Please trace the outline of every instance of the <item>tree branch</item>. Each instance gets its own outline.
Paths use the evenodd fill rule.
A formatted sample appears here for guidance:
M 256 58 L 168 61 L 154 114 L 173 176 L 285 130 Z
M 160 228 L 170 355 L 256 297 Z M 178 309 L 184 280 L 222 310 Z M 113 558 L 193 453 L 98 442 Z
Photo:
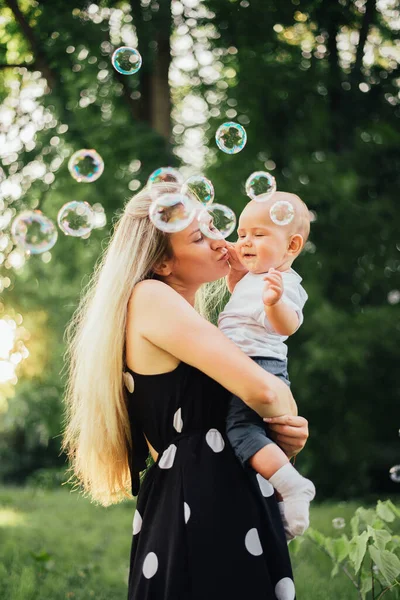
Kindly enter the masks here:
M 363 18 L 360 30 L 359 37 L 359 41 L 357 47 L 356 55 L 356 59 L 353 68 L 354 76 L 358 81 L 361 77 L 361 72 L 364 54 L 365 45 L 368 35 L 370 26 L 373 22 L 376 10 L 376 0 L 367 0 L 366 5 L 366 9 Z
M 49 86 L 52 90 L 56 86 L 57 78 L 48 64 L 45 56 L 42 52 L 34 33 L 33 29 L 29 24 L 27 20 L 19 8 L 17 0 L 4 0 L 13 13 L 15 18 L 28 42 L 35 57 L 35 63 L 37 67 L 42 73 L 46 79 Z

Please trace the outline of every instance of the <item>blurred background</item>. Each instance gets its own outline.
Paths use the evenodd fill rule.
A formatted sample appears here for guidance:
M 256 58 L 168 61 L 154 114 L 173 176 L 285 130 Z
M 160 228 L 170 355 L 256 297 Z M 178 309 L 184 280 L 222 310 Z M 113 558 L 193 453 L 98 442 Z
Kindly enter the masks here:
M 400 38 L 400 10 L 395 0 L 294 0 L 283 2 L 264 0 L 147 0 L 89 2 L 52 0 L 4 0 L 0 5 L 0 476 L 6 500 L 22 485 L 21 508 L 33 489 L 55 489 L 54 494 L 68 495 L 67 488 L 59 489 L 64 479 L 65 457 L 59 453 L 62 414 L 64 330 L 111 229 L 113 218 L 128 198 L 144 186 L 150 174 L 160 166 L 176 166 L 186 176 L 202 172 L 215 184 L 216 201 L 231 207 L 238 215 L 248 201 L 243 184 L 252 171 L 267 171 L 275 176 L 278 189 L 299 194 L 312 212 L 311 234 L 304 253 L 295 264 L 308 294 L 304 324 L 289 343 L 289 370 L 299 410 L 310 422 L 310 440 L 296 462 L 300 471 L 315 481 L 320 502 L 395 496 L 399 491 L 400 474 L 390 477 L 389 470 L 400 462 L 399 426 L 400 292 Z M 15 217 L 25 209 L 38 209 L 55 222 L 60 207 L 73 200 L 90 202 L 102 215 L 101 225 L 83 239 L 60 234 L 51 250 L 30 257 L 14 244 L 9 230 Z M 90 184 L 74 181 L 67 168 L 69 157 L 81 148 L 93 148 L 103 157 L 105 168 L 100 180 Z M 215 144 L 215 131 L 225 121 L 239 122 L 247 131 L 247 146 L 235 156 L 222 153 Z M 111 55 L 119 46 L 137 47 L 143 58 L 143 67 L 133 76 L 121 75 L 111 64 Z M 39 598 L 36 585 L 15 586 L 13 598 Z M 51 570 L 51 559 L 37 550 L 35 557 Z M 128 505 L 125 518 L 131 522 L 132 506 Z M 99 518 L 105 510 L 91 507 Z M 107 598 L 123 597 L 108 591 Z

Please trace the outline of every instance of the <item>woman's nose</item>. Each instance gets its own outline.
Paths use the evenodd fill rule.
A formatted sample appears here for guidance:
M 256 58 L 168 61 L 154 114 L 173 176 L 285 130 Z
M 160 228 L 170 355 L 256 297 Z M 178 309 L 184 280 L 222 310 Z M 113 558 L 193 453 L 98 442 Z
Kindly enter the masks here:
M 227 243 L 225 239 L 221 238 L 219 239 L 212 239 L 211 242 L 211 248 L 214 250 L 218 250 L 222 248 L 226 248 L 227 247 Z

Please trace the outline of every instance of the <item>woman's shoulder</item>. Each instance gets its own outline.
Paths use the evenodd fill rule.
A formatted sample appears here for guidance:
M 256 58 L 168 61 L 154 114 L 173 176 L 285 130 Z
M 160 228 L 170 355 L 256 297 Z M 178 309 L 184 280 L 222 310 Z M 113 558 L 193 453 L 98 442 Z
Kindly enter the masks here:
M 161 281 L 153 279 L 149 279 L 138 282 L 135 286 L 131 294 L 128 304 L 130 305 L 135 304 L 142 304 L 150 307 L 152 303 L 157 302 L 162 298 L 166 296 L 170 298 L 179 297 L 179 294 L 167 284 Z

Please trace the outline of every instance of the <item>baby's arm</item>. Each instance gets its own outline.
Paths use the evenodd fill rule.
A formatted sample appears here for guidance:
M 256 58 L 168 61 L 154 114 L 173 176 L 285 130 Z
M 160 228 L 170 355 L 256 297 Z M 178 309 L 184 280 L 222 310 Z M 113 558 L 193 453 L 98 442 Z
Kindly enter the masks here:
M 297 329 L 299 325 L 299 317 L 296 311 L 282 300 L 284 289 L 282 277 L 281 273 L 275 269 L 271 268 L 264 279 L 266 282 L 263 293 L 264 311 L 271 325 L 276 332 L 281 335 L 288 336 L 292 335 Z
M 241 264 L 236 252 L 235 245 L 231 243 L 227 243 L 227 247 L 229 255 L 229 263 L 230 269 L 228 274 L 226 278 L 226 282 L 230 293 L 232 293 L 236 285 L 248 272 L 247 268 Z

